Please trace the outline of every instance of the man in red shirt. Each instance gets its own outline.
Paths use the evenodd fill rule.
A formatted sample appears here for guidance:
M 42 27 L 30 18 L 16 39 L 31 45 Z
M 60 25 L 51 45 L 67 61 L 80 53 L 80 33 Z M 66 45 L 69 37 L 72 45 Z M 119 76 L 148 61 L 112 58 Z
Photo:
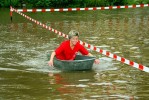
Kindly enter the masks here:
M 71 30 L 68 35 L 69 39 L 70 40 L 67 40 L 61 43 L 61 45 L 53 52 L 52 53 L 50 59 L 49 63 L 48 61 L 49 66 L 53 66 L 53 60 L 55 55 L 57 59 L 64 60 L 74 60 L 75 56 L 76 56 L 77 52 L 79 52 L 83 55 L 89 56 L 93 56 L 92 54 L 88 52 L 86 48 L 79 43 L 79 32 L 75 31 L 76 30 Z M 97 64 L 99 63 L 99 59 L 96 59 L 95 62 Z

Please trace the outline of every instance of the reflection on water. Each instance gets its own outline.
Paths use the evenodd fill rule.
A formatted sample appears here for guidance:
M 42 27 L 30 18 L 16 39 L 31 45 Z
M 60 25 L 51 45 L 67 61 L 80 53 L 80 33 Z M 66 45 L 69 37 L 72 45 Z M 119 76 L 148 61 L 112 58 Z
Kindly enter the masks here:
M 52 86 L 50 87 L 51 91 L 54 90 L 56 91 L 52 93 L 55 93 L 56 95 L 60 94 L 60 97 L 58 98 L 70 99 L 68 98 L 81 99 L 79 98 L 86 99 L 124 99 L 133 100 L 137 98 L 136 96 L 132 95 L 129 94 L 129 89 L 131 89 L 131 90 L 136 87 L 129 87 L 129 81 L 121 80 L 116 80 L 112 82 L 113 81 L 108 80 L 106 80 L 107 75 L 103 74 L 103 73 L 99 75 L 98 73 L 96 74 L 93 73 L 95 72 L 82 72 L 84 73 L 77 72 L 69 73 L 65 72 L 67 73 L 61 73 L 52 74 L 54 73 L 49 73 L 50 80 L 49 82 Z M 112 77 L 117 76 L 111 74 L 110 78 L 112 79 Z M 122 93 L 125 93 L 123 96 Z M 114 94 L 117 93 L 119 94 Z
M 101 60 L 99 65 L 93 65 L 93 71 L 83 72 L 63 72 L 49 67 L 47 63 L 47 54 L 53 50 L 65 39 L 60 37 L 53 33 L 44 29 L 37 25 L 25 19 L 21 16 L 14 13 L 13 21 L 12 23 L 0 21 L 0 82 L 1 88 L 0 95 L 0 99 L 30 99 L 30 98 L 42 100 L 57 99 L 67 100 L 76 99 L 95 99 L 99 100 L 112 99 L 116 99 L 137 100 L 135 99 L 143 100 L 148 99 L 149 90 L 148 73 L 143 72 L 114 60 L 91 50 L 89 51 Z M 58 12 L 54 13 L 25 13 L 34 18 L 43 22 L 49 26 L 67 34 L 71 29 L 78 30 L 81 34 L 80 39 L 83 41 L 118 55 L 129 59 L 142 64 L 146 66 L 149 66 L 148 58 L 149 54 L 149 27 L 148 29 L 149 21 L 149 12 L 148 8 L 141 9 L 137 8 L 138 9 L 116 10 L 99 11 L 77 12 L 66 12 L 62 13 Z M 7 14 L 9 12 L 6 10 Z

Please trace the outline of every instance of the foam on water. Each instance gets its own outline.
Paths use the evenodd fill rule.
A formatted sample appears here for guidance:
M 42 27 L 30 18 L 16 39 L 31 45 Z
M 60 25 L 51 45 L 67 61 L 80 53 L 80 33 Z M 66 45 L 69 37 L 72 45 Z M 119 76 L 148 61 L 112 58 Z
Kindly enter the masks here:
M 116 80 L 113 82 L 120 83 L 127 83 L 127 81 L 121 80 Z
M 80 87 L 84 88 L 85 87 L 90 87 L 87 85 L 81 84 L 77 84 L 79 85 L 76 85 L 76 87 Z
M 30 71 L 18 69 L 12 68 L 0 68 L 0 71 L 4 71 L 15 72 L 30 72 Z
M 101 82 L 103 83 L 89 83 L 92 85 L 109 85 L 107 86 L 112 85 L 114 84 L 111 83 Z
M 103 57 L 98 59 L 101 61 L 100 62 L 99 64 L 93 64 L 93 70 L 98 71 L 112 70 L 117 70 L 116 66 L 115 68 L 112 62 L 113 60 L 111 58 Z
M 0 70 L 5 71 L 18 71 L 18 69 L 8 68 L 0 68 Z
M 48 63 L 48 62 L 47 58 L 48 60 L 47 55 L 49 53 L 44 53 L 46 52 L 42 53 L 44 52 L 40 52 L 36 57 L 32 58 L 29 59 L 19 63 L 20 65 L 25 66 L 26 66 L 26 70 L 28 71 L 32 71 L 45 72 L 59 73 L 61 71 L 54 69 L 54 68 L 49 66 Z
M 84 82 L 89 81 L 91 79 L 81 79 L 83 80 L 79 80 L 77 81 Z

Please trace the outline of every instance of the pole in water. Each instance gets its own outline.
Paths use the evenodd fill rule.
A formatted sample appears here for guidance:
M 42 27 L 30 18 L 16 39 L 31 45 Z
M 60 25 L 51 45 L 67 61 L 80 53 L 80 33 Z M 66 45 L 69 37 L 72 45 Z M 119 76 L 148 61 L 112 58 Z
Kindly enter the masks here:
M 12 23 L 12 7 L 11 0 L 10 1 L 10 19 Z
M 12 6 L 10 6 L 10 19 L 12 23 Z

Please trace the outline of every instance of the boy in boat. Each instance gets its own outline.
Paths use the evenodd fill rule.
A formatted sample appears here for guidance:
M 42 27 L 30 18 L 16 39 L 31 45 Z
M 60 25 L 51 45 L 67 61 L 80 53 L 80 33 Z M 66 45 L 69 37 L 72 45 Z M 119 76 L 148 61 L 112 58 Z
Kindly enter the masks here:
M 49 66 L 53 66 L 53 61 L 55 55 L 57 59 L 64 60 L 74 60 L 76 56 L 77 52 L 79 52 L 83 55 L 89 56 L 93 56 L 92 54 L 88 52 L 86 48 L 79 43 L 79 32 L 74 30 L 71 30 L 68 35 L 69 40 L 67 40 L 61 43 L 59 47 L 53 52 L 52 53 L 50 57 L 49 63 L 48 61 Z M 95 64 L 99 64 L 99 59 L 95 59 Z

